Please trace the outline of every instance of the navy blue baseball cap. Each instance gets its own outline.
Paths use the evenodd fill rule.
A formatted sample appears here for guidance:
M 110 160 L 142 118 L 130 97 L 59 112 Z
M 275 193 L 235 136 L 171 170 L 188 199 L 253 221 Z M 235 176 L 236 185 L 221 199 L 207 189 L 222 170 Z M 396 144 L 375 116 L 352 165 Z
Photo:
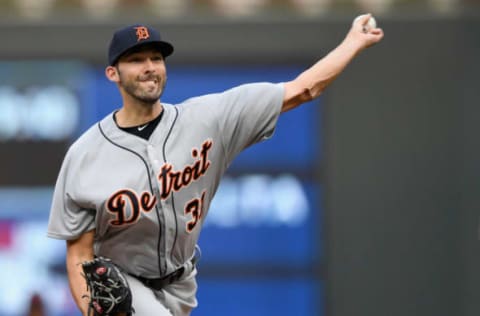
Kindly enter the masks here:
M 156 30 L 148 26 L 137 24 L 125 27 L 116 31 L 113 36 L 109 46 L 108 55 L 108 61 L 111 66 L 115 65 L 119 58 L 130 50 L 147 44 L 151 45 L 159 50 L 164 58 L 172 54 L 174 50 L 173 46 L 169 43 L 161 39 L 160 33 Z

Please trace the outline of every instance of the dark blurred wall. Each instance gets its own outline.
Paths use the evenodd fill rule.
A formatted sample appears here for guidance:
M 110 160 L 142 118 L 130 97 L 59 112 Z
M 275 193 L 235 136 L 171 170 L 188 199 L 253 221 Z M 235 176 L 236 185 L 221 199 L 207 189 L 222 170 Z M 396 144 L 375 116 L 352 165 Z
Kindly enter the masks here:
M 465 42 L 464 76 L 459 81 L 459 91 L 458 95 L 462 106 L 462 150 L 463 158 L 461 172 L 462 201 L 460 219 L 461 224 L 458 229 L 460 240 L 459 247 L 462 257 L 460 278 L 462 286 L 460 294 L 460 302 L 464 312 L 463 315 L 471 316 L 480 314 L 480 193 L 480 81 L 479 77 L 480 71 L 480 27 L 478 21 L 466 23 L 463 35 Z
M 479 232 L 480 144 L 477 136 L 480 132 L 479 122 L 480 20 L 472 18 L 404 18 L 378 19 L 386 34 L 385 40 L 378 46 L 360 55 L 329 89 L 325 96 L 325 162 L 320 168 L 326 190 L 325 238 L 326 242 L 327 316 L 366 315 L 472 316 L 480 313 Z M 169 59 L 169 65 L 203 63 L 300 63 L 309 65 L 329 51 L 342 40 L 352 21 L 345 19 L 330 19 L 317 22 L 298 20 L 244 22 L 229 21 L 186 21 L 182 23 L 150 23 L 159 27 L 166 38 L 175 42 L 177 53 Z M 5 40 L 0 52 L 0 59 L 47 58 L 79 58 L 104 65 L 107 45 L 112 30 L 124 22 L 115 25 L 98 23 L 61 25 L 57 23 L 4 25 L 0 29 L 0 36 Z
M 430 316 L 476 315 L 480 312 L 479 281 L 479 248 L 478 231 L 480 179 L 479 159 L 480 149 L 478 137 L 480 131 L 479 90 L 480 21 L 446 20 L 403 23 L 396 21 L 384 21 L 383 26 L 387 35 L 381 44 L 360 56 L 329 90 L 326 112 L 327 136 L 327 201 L 328 270 L 330 309 L 329 315 L 413 315 Z

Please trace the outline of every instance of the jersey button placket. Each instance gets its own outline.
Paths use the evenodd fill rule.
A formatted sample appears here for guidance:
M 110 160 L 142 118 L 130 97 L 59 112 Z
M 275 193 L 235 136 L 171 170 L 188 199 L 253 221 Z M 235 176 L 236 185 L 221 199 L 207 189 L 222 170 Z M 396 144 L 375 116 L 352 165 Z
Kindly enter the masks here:
M 176 225 L 176 219 L 174 213 L 175 211 L 172 199 L 174 198 L 174 194 L 172 191 L 167 198 L 159 200 L 161 205 L 161 209 L 164 216 L 165 226 L 164 230 L 165 248 L 166 261 L 169 268 L 173 268 L 173 263 L 170 259 L 172 254 L 171 252 L 172 246 L 175 242 L 177 230 Z
M 159 259 L 161 267 L 162 267 L 160 273 L 165 274 L 167 269 L 166 254 L 166 234 L 167 236 L 165 221 L 166 221 L 164 212 L 163 211 L 162 199 L 161 199 L 159 186 L 157 178 L 158 176 L 158 172 L 161 168 L 160 160 L 158 159 L 157 154 L 155 148 L 152 144 L 147 144 L 147 150 L 148 160 L 151 170 L 153 170 L 153 183 L 151 184 L 153 188 L 153 193 L 157 199 L 157 209 L 159 221 L 160 240 L 159 253 Z

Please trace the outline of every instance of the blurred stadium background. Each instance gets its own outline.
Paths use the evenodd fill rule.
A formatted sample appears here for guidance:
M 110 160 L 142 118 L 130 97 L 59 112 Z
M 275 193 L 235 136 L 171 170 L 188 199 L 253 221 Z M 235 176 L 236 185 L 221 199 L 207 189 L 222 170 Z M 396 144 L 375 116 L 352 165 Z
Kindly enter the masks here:
M 70 143 L 91 124 L 121 105 L 117 89 L 103 78 L 107 46 L 113 29 L 135 21 L 155 26 L 175 45 L 176 53 L 168 59 L 169 81 L 162 101 L 175 102 L 204 93 L 219 91 L 249 81 L 288 81 L 340 43 L 355 15 L 371 11 L 387 34 L 382 44 L 359 56 L 321 98 L 281 117 L 274 139 L 248 149 L 235 161 L 219 189 L 200 240 L 203 256 L 199 266 L 199 307 L 192 315 L 310 315 L 333 316 L 359 315 L 472 316 L 480 313 L 479 201 L 480 175 L 479 108 L 480 2 L 476 0 L 12 0 L 0 0 L 0 228 L 0 316 L 39 315 L 78 315 L 70 297 L 64 269 L 65 243 L 45 238 L 52 189 L 64 154 Z

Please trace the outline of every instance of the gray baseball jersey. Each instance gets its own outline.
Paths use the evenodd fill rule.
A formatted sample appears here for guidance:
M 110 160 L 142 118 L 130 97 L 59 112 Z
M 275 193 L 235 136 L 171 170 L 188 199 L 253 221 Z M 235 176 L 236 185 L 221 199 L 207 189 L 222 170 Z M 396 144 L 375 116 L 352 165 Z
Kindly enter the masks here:
M 169 274 L 184 264 L 193 256 L 203 222 L 222 175 L 238 153 L 246 147 L 271 136 L 281 109 L 284 91 L 283 84 L 257 83 L 239 86 L 221 93 L 195 97 L 175 106 L 163 103 L 163 117 L 148 141 L 119 129 L 111 114 L 86 131 L 69 149 L 62 165 L 55 188 L 48 227 L 48 237 L 68 240 L 77 238 L 85 232 L 96 229 L 94 249 L 96 255 L 108 257 L 129 273 L 149 278 L 156 278 Z

